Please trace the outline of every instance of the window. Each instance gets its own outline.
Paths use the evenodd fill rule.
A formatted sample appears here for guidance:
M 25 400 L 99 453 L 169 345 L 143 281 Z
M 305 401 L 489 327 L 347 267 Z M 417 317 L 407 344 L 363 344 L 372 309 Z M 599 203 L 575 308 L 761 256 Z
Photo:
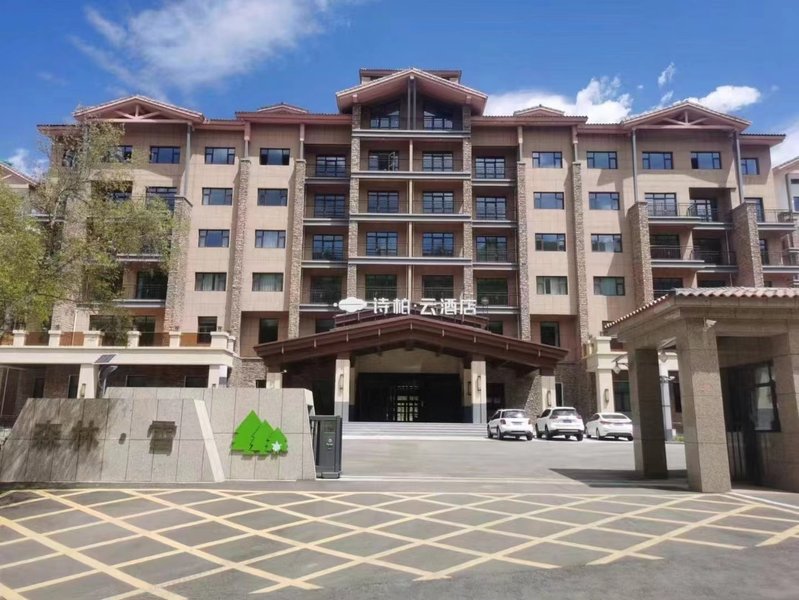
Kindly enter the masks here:
M 117 145 L 114 150 L 109 155 L 106 159 L 106 162 L 129 162 L 132 158 L 133 149 L 132 145 Z
M 566 251 L 565 242 L 565 234 L 541 233 L 535 235 L 535 249 L 538 251 Z
M 654 170 L 673 170 L 673 156 L 671 152 L 642 152 L 642 163 L 643 169 Z
M 162 200 L 167 204 L 167 208 L 171 211 L 174 211 L 175 202 L 177 193 L 177 187 L 146 187 L 146 201 L 151 202 L 155 200 Z
M 233 192 L 232 188 L 203 188 L 203 192 L 202 205 L 213 205 L 217 206 L 226 205 L 232 205 Z
M 475 218 L 482 220 L 504 220 L 508 219 L 507 206 L 507 201 L 505 197 L 482 196 L 476 198 L 476 213 Z
M 799 212 L 799 196 L 794 196 L 793 199 L 793 206 L 794 212 Z
M 289 165 L 290 153 L 290 149 L 280 148 L 260 148 L 260 165 L 280 165 L 285 166 Z
M 650 254 L 652 259 L 674 260 L 678 260 L 682 259 L 682 251 L 680 243 L 680 238 L 679 234 L 650 234 Z
M 180 156 L 181 152 L 180 147 L 164 146 L 150 146 L 150 163 L 155 164 L 176 164 L 180 163 Z
M 536 279 L 537 294 L 542 295 L 567 295 L 568 293 L 567 277 L 563 276 L 538 276 Z
M 78 394 L 79 375 L 68 375 L 68 387 L 67 398 L 77 398 Z
M 346 199 L 344 195 L 324 194 L 316 194 L 314 197 L 314 209 L 313 216 L 316 218 L 345 218 L 347 213 Z
M 717 221 L 719 216 L 716 199 L 692 199 L 690 209 L 692 215 L 697 217 L 706 222 Z
M 511 258 L 508 251 L 508 246 L 507 237 L 503 236 L 476 236 L 476 260 L 479 262 L 510 262 Z
M 252 291 L 257 292 L 283 292 L 283 273 L 253 273 L 252 287 Z
M 622 252 L 622 236 L 619 234 L 591 234 L 592 252 L 611 252 L 618 253 Z
M 454 126 L 453 110 L 433 105 L 426 104 L 424 108 L 423 124 L 424 129 L 433 130 L 452 130 Z
M 451 298 L 455 297 L 454 288 L 454 277 L 450 275 L 430 275 L 422 277 L 423 297 L 439 300 L 443 298 Z
M 674 289 L 683 288 L 683 280 L 680 278 L 653 278 L 653 289 L 655 293 L 655 296 L 660 296 Z
M 594 277 L 594 294 L 604 296 L 625 296 L 625 286 L 623 277 Z
M 314 234 L 312 240 L 312 260 L 321 260 L 340 261 L 344 260 L 344 239 L 343 235 L 327 234 Z
M 615 379 L 614 377 L 613 384 L 614 400 L 615 410 L 622 413 L 631 413 L 631 404 L 630 385 L 629 380 Z
M 201 273 L 199 272 L 195 274 L 195 291 L 226 291 L 226 273 Z
M 555 382 L 555 394 L 556 406 L 560 407 L 564 406 L 564 388 L 562 382 Z
M 698 287 L 703 288 L 714 288 L 725 287 L 729 285 L 729 282 L 719 279 L 707 279 L 703 280 L 699 280 L 697 283 Z
M 229 147 L 205 147 L 205 164 L 224 164 L 231 165 L 235 163 L 235 148 Z
M 429 172 L 432 171 L 444 171 L 448 172 L 454 170 L 453 152 L 423 152 L 423 171 Z
M 378 298 L 385 298 L 392 299 L 398 297 L 397 288 L 397 276 L 393 274 L 365 274 L 365 299 Z
M 620 198 L 618 192 L 589 192 L 589 209 L 594 210 L 620 210 Z
M 672 193 L 646 193 L 645 197 L 648 207 L 648 212 L 650 216 L 663 217 L 674 216 L 678 216 L 678 210 L 676 194 Z
M 255 235 L 255 248 L 262 248 L 273 249 L 280 248 L 285 248 L 286 242 L 286 230 L 256 230 Z
M 554 152 L 548 151 L 546 152 L 533 152 L 532 154 L 533 168 L 562 168 L 562 152 Z
M 454 196 L 453 192 L 423 192 L 422 199 L 422 212 L 426 214 L 452 214 L 455 212 L 454 201 Z
M 560 346 L 560 339 L 559 322 L 540 322 L 540 343 L 553 346 Z
M 505 158 L 501 157 L 479 157 L 475 159 L 475 178 L 482 179 L 502 179 L 506 178 L 505 163 Z
M 367 256 L 398 256 L 398 232 L 367 232 L 367 246 L 366 250 Z
M 744 199 L 746 203 L 750 203 L 755 205 L 756 218 L 757 222 L 765 222 L 766 220 L 765 212 L 764 208 L 763 199 L 758 197 L 747 197 Z
M 539 209 L 564 209 L 564 194 L 561 192 L 534 192 L 534 208 Z
M 374 151 L 369 153 L 369 162 L 368 169 L 371 171 L 400 171 L 400 156 L 398 151 Z
M 225 229 L 199 229 L 199 247 L 204 247 L 225 248 L 229 247 L 229 230 Z
M 196 376 L 184 376 L 184 388 L 206 388 L 208 381 L 208 375 L 198 375 Z
M 322 304 L 332 304 L 339 301 L 342 296 L 342 278 L 339 276 L 317 276 L 311 277 L 310 286 L 310 299 L 311 303 Z
M 259 329 L 258 342 L 259 344 L 271 342 L 278 340 L 279 320 L 272 318 L 261 318 L 259 321 Z
M 617 153 L 614 151 L 587 151 L 587 164 L 588 168 L 605 169 L 617 169 Z
M 721 169 L 721 163 L 720 152 L 696 151 L 691 152 L 691 163 L 692 169 L 698 170 L 699 169 Z
M 741 170 L 742 175 L 759 175 L 759 158 L 741 158 L 740 162 Z
M 211 332 L 217 331 L 217 317 L 213 316 L 198 316 L 197 341 L 200 344 L 209 344 L 211 341 Z
M 504 321 L 499 320 L 495 321 L 489 321 L 486 328 L 489 332 L 500 335 L 503 335 L 504 329 Z
M 168 279 L 167 275 L 160 271 L 139 271 L 136 275 L 136 281 L 135 298 L 144 300 L 165 299 L 167 291 Z
M 370 128 L 377 129 L 397 129 L 400 125 L 400 104 L 396 102 L 388 104 L 370 108 Z
M 129 201 L 132 194 L 132 182 L 125 184 L 121 184 L 119 188 L 108 190 L 105 195 L 109 202 L 119 203 Z
M 477 300 L 480 305 L 486 306 L 490 305 L 499 306 L 509 306 L 508 280 L 504 278 L 482 278 L 476 280 L 476 288 Z
M 399 193 L 395 191 L 369 191 L 367 198 L 367 212 L 372 213 L 399 213 Z
M 257 202 L 258 206 L 287 206 L 288 190 L 284 188 L 259 188 Z
M 347 171 L 346 156 L 342 155 L 318 155 L 316 159 L 315 176 L 320 177 L 332 177 L 339 178 L 347 176 Z
M 315 333 L 323 333 L 335 329 L 335 320 L 332 318 L 317 318 L 315 321 Z
M 422 256 L 436 256 L 451 257 L 455 255 L 454 242 L 454 233 L 437 233 L 425 232 L 422 237 Z

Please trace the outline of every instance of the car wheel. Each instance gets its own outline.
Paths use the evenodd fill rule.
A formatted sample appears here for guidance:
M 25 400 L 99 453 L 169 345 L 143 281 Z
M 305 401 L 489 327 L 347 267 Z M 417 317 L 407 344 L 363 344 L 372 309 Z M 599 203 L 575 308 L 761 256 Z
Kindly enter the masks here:
M 583 440 L 583 434 L 578 434 L 575 436 L 577 441 L 579 442 Z
M 527 433 L 526 435 L 526 439 L 529 441 L 531 441 L 533 438 L 533 434 L 531 433 Z
M 633 436 L 628 436 L 626 439 L 631 442 L 633 441 Z
M 587 427 L 585 431 L 585 437 L 587 438 L 591 438 L 590 431 Z
M 487 438 L 492 439 L 493 436 L 490 429 L 490 426 L 487 426 Z
M 537 423 L 535 426 L 535 434 L 538 439 L 542 439 L 542 435 L 539 429 L 538 428 Z
M 497 430 L 497 437 L 499 440 L 503 440 L 505 436 L 504 435 L 498 425 Z
M 552 440 L 553 438 L 553 436 L 548 427 L 545 427 L 545 436 L 547 440 Z
M 607 438 L 607 436 L 606 435 L 602 435 L 599 429 L 596 430 L 596 435 L 597 439 L 602 440 L 606 440 Z

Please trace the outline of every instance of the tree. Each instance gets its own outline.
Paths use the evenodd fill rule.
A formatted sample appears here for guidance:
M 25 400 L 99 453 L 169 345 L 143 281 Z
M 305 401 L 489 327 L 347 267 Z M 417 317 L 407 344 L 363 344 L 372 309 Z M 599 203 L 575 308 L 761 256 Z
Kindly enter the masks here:
M 86 122 L 59 128 L 48 142 L 50 165 L 27 197 L 15 194 L 7 186 L 0 186 L 0 309 L 3 320 L 2 334 L 21 324 L 32 330 L 46 324 L 57 303 L 80 304 L 96 313 L 118 316 L 117 321 L 124 325 L 127 314 L 115 307 L 113 300 L 119 297 L 123 270 L 119 259 L 120 255 L 153 254 L 161 257 L 154 270 L 168 271 L 171 233 L 177 225 L 165 199 L 135 197 L 131 195 L 134 170 L 144 162 L 144 157 L 124 156 L 118 153 L 124 131 L 120 125 L 100 122 Z
M 230 450 L 239 451 L 245 454 L 253 454 L 253 439 L 257 431 L 261 427 L 262 422 L 254 411 L 251 411 L 243 420 L 235 430 L 233 439 Z

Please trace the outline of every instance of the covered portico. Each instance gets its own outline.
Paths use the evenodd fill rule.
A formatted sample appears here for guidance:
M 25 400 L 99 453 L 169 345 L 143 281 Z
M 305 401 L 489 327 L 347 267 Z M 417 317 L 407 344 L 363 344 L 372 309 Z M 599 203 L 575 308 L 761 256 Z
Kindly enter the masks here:
M 634 445 L 636 470 L 647 478 L 667 477 L 667 472 L 659 370 L 659 362 L 668 350 L 677 350 L 688 482 L 692 489 L 703 492 L 724 492 L 730 490 L 733 479 L 799 492 L 799 290 L 788 288 L 739 288 L 677 289 L 610 324 L 605 331 L 623 342 L 628 356 L 635 435 Z
M 480 322 L 418 315 L 376 315 L 366 310 L 360 317 L 349 315 L 331 331 L 293 339 L 262 344 L 254 348 L 265 363 L 269 379 L 284 378 L 283 384 L 314 389 L 317 396 L 329 395 L 332 401 L 330 411 L 346 420 L 456 422 L 486 423 L 489 366 L 512 370 L 520 381 L 529 381 L 523 402 L 528 396 L 554 401 L 555 394 L 554 367 L 566 354 L 565 350 L 492 333 L 482 328 Z

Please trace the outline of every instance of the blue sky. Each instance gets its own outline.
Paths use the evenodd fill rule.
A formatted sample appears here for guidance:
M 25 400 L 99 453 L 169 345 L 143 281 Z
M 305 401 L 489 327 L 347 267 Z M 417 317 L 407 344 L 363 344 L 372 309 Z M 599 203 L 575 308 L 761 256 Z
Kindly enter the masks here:
M 359 67 L 461 68 L 464 83 L 489 94 L 489 111 L 501 114 L 539 102 L 604 123 L 688 98 L 753 121 L 751 132 L 786 132 L 790 137 L 774 157 L 780 161 L 799 154 L 799 80 L 793 71 L 798 55 L 795 2 L 787 0 L 678 0 L 664 1 L 596 0 L 458 0 L 120 0 L 113 3 L 3 0 L 0 39 L 6 83 L 0 101 L 0 157 L 23 169 L 35 169 L 40 158 L 35 124 L 65 122 L 77 105 L 89 105 L 140 92 L 199 110 L 211 117 L 232 118 L 233 112 L 284 101 L 325 112 L 335 112 L 334 92 L 355 84 Z

